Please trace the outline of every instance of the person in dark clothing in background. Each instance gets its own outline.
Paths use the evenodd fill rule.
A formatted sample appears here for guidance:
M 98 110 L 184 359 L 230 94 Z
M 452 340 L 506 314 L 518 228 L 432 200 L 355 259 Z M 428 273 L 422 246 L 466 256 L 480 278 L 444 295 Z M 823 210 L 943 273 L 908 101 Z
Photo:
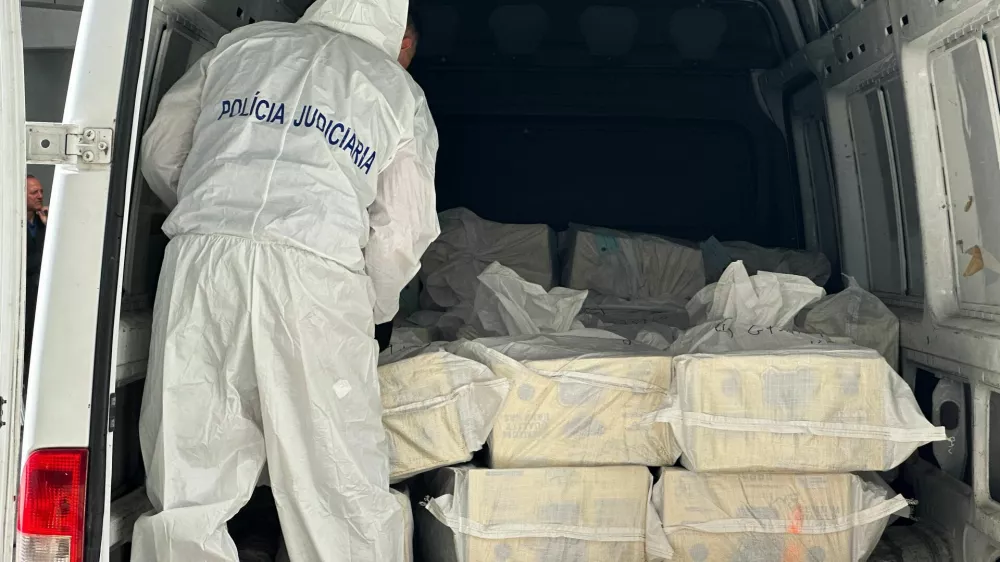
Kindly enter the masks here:
M 27 231 L 26 242 L 26 259 L 25 266 L 26 276 L 25 329 L 24 364 L 26 373 L 30 358 L 31 345 L 39 284 L 48 208 L 44 203 L 44 190 L 40 181 L 34 175 L 26 175 L 26 203 L 27 207 L 26 226 Z M 23 379 L 26 386 L 27 377 Z

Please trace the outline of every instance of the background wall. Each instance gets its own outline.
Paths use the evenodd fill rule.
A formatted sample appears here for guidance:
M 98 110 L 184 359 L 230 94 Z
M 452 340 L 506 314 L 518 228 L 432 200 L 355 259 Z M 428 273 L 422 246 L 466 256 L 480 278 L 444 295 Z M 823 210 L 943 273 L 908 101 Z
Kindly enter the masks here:
M 62 49 L 52 50 L 26 50 L 24 59 L 25 67 L 26 117 L 28 121 L 60 122 L 62 119 L 73 56 L 73 51 Z M 39 178 L 45 188 L 46 203 L 48 202 L 54 167 L 48 166 L 28 165 L 28 172 Z
M 26 116 L 27 121 L 61 122 L 63 115 L 80 13 L 72 9 L 55 9 L 22 5 L 22 32 L 24 39 L 24 60 Z M 27 171 L 40 179 L 45 189 L 45 200 L 47 205 L 49 199 L 54 167 L 30 165 Z
M 483 0 L 473 3 L 450 0 L 413 0 L 421 30 L 420 46 L 411 73 L 424 90 L 439 131 L 440 144 L 436 186 L 439 210 L 463 206 L 490 220 L 517 223 L 546 223 L 560 230 L 572 222 L 702 240 L 713 235 L 722 240 L 745 240 L 768 246 L 802 247 L 799 189 L 783 135 L 762 108 L 753 86 L 754 69 L 773 67 L 782 58 L 781 43 L 773 33 L 767 9 L 755 2 L 723 0 L 657 2 L 653 0 L 620 0 L 612 7 L 571 0 L 549 0 L 538 5 L 511 4 L 511 0 Z

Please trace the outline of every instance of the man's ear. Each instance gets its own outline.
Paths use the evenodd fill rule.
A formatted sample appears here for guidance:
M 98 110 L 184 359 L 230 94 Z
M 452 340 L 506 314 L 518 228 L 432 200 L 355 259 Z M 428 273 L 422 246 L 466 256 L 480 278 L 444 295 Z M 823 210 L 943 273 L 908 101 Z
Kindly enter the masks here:
M 401 51 L 405 51 L 411 49 L 414 44 L 413 38 L 408 35 L 404 35 L 401 44 Z

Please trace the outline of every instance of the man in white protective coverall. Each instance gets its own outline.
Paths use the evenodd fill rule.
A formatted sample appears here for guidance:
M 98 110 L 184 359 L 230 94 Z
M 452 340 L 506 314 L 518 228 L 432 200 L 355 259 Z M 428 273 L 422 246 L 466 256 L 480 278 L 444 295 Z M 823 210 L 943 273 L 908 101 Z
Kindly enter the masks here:
M 142 143 L 142 171 L 153 191 L 173 210 L 162 228 L 170 237 L 158 288 L 140 430 L 149 497 L 156 511 L 135 523 L 132 556 L 134 562 L 237 562 L 237 552 L 225 524 L 248 500 L 266 462 L 290 561 L 373 562 L 402 560 L 401 507 L 389 493 L 387 442 L 382 424 L 373 327 L 396 314 L 399 292 L 417 271 L 421 254 L 438 234 L 433 182 L 438 137 L 422 92 L 397 61 L 407 16 L 407 0 L 318 0 L 296 24 L 262 22 L 231 31 L 166 93 Z

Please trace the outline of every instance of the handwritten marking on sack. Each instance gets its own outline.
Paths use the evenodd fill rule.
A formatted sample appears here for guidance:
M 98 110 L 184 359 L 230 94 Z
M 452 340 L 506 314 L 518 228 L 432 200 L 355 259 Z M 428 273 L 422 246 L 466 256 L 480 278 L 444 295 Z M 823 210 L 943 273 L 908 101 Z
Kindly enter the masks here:
M 317 130 L 329 146 L 338 148 L 347 153 L 357 168 L 368 176 L 375 162 L 376 151 L 366 144 L 352 131 L 352 127 L 323 112 L 319 108 L 312 105 L 305 105 L 295 111 L 291 126 L 295 128 L 304 128 Z M 286 106 L 284 102 L 276 102 L 260 96 L 259 90 L 251 97 L 221 100 L 217 121 L 227 118 L 252 118 L 260 122 L 285 124 Z
M 808 334 L 794 330 L 790 330 L 772 326 L 767 326 L 752 324 L 747 327 L 745 334 L 753 336 L 771 336 L 776 334 L 783 333 L 802 337 L 809 338 L 809 345 L 829 344 L 834 343 L 828 338 L 818 334 Z M 729 320 L 725 320 L 715 325 L 715 331 L 719 333 L 724 333 L 735 339 L 736 335 L 733 330 L 734 323 Z
M 731 337 L 735 337 L 735 336 L 730 326 L 727 325 L 725 321 L 720 323 L 715 326 L 715 332 L 720 332 L 728 334 Z

